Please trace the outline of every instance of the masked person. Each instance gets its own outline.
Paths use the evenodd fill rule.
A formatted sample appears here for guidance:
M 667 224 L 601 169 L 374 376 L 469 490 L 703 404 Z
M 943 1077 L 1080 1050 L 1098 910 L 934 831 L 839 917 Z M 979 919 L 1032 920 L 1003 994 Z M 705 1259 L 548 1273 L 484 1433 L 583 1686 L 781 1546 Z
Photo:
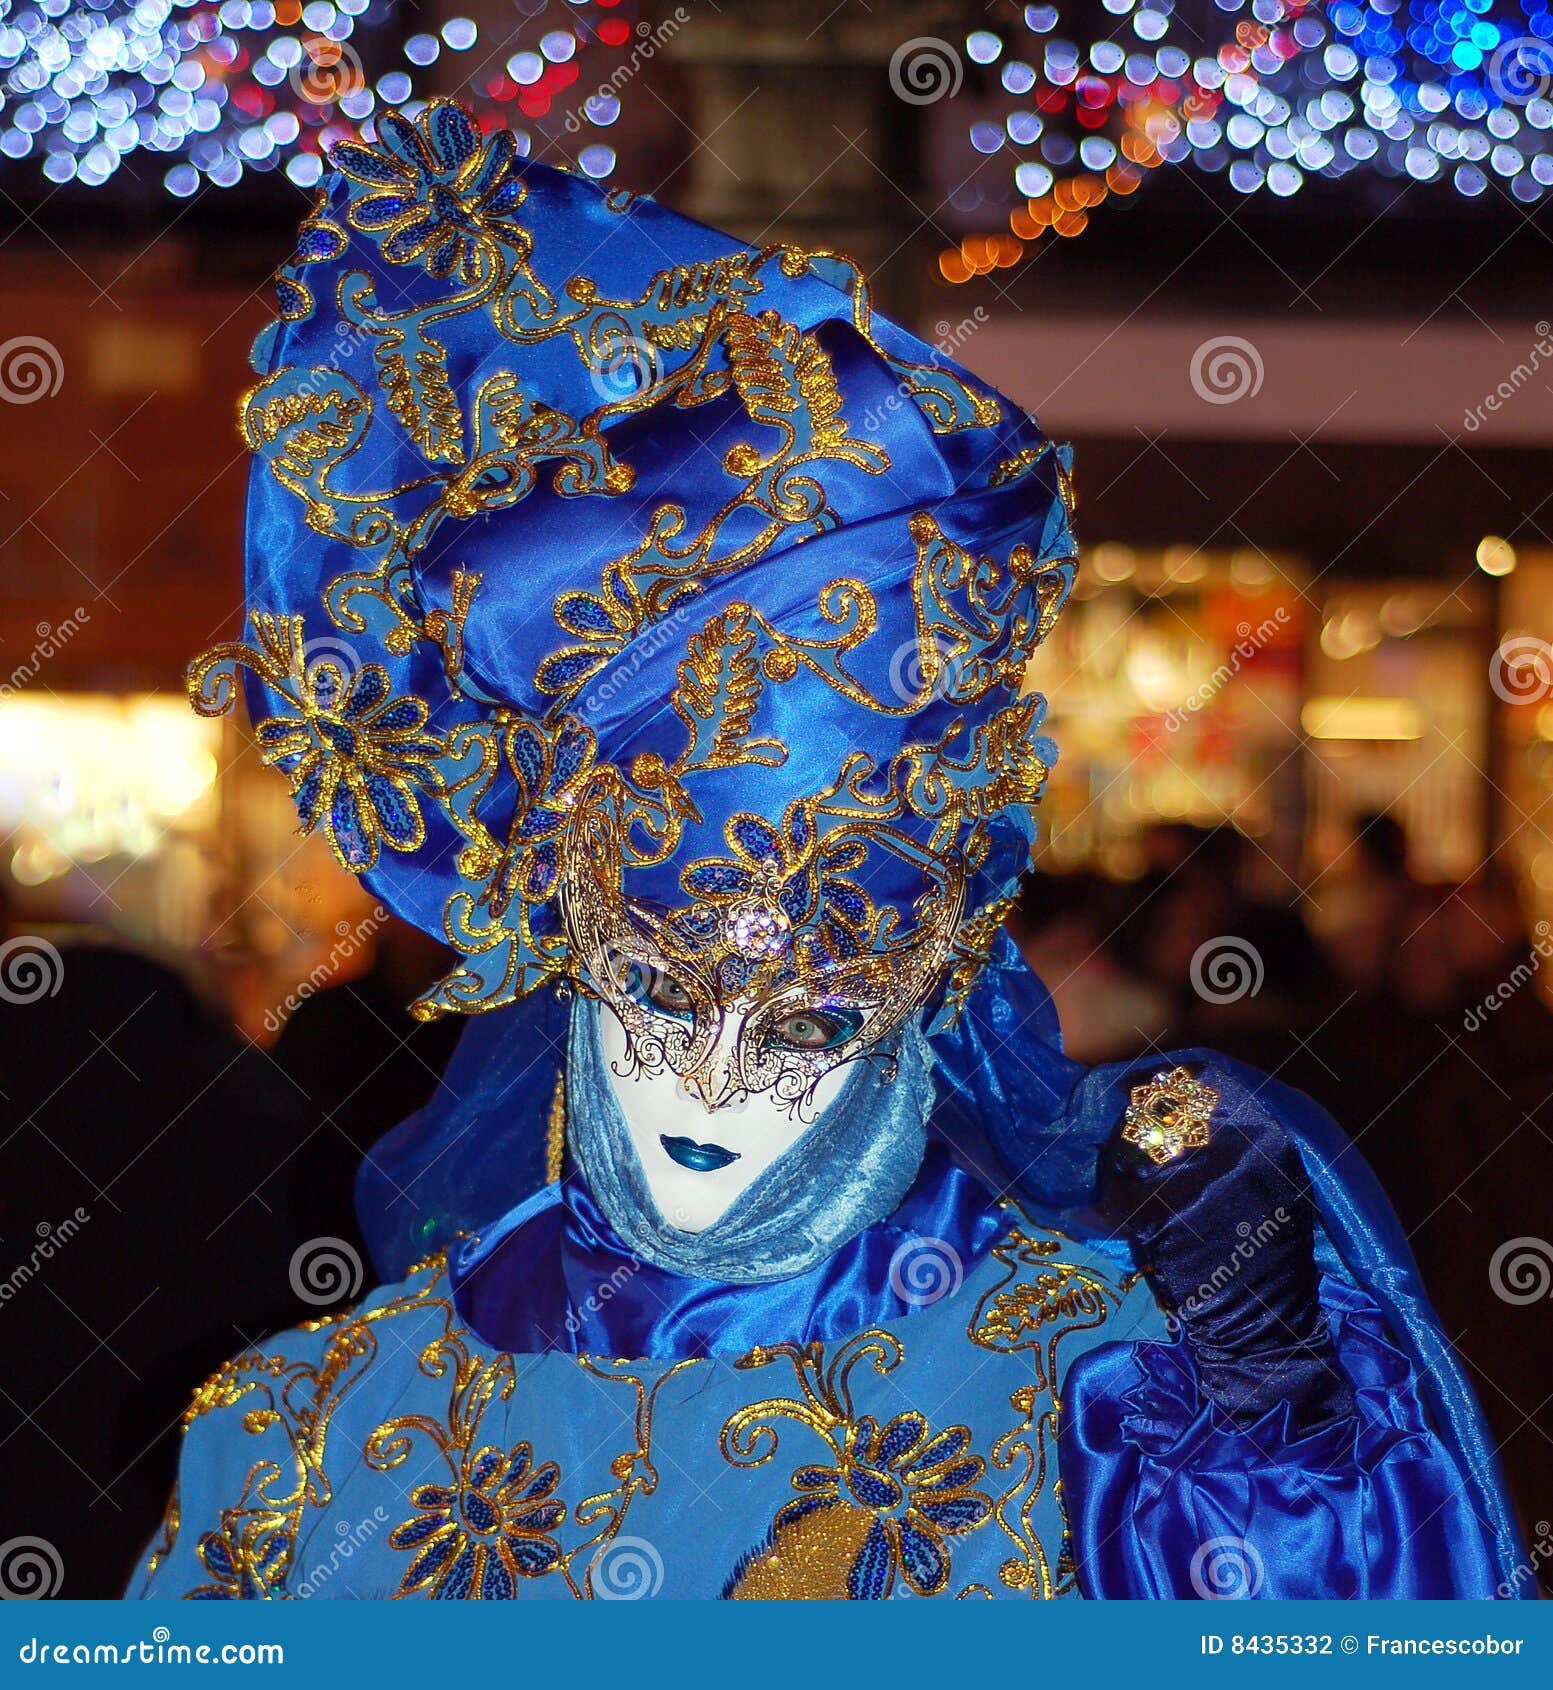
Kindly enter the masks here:
M 746 247 L 644 201 L 520 159 L 509 132 L 482 136 L 458 105 L 438 102 L 334 150 L 335 172 L 278 282 L 280 321 L 260 336 L 241 429 L 257 456 L 248 515 L 251 643 L 217 647 L 190 670 L 197 708 L 227 708 L 241 674 L 262 755 L 289 776 L 301 819 L 385 905 L 463 953 L 416 1013 L 472 1015 L 439 1096 L 382 1140 L 361 1171 L 357 1206 L 386 1283 L 352 1308 L 239 1355 L 198 1391 L 188 1416 L 177 1495 L 134 1588 L 147 1596 L 286 1597 L 1492 1596 L 1519 1555 L 1490 1445 L 1384 1200 L 1340 1134 L 1307 1099 L 1205 1050 L 1087 1072 L 1063 1056 L 1049 1002 L 999 928 L 1034 839 L 1032 811 L 1053 755 L 1022 677 L 1074 577 L 1067 457 L 1017 408 L 872 311 L 865 278 L 834 253 Z

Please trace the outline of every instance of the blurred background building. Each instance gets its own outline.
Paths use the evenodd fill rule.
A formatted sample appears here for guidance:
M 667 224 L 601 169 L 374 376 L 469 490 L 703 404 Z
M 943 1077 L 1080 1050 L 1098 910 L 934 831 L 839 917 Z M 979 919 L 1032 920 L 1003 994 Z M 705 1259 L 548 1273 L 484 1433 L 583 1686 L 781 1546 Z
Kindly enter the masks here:
M 113 1584 L 115 1546 L 137 1546 L 184 1386 L 243 1339 L 295 1318 L 288 1242 L 351 1231 L 348 1176 L 365 1145 L 430 1091 L 453 1037 L 397 1013 L 441 959 L 382 915 L 317 840 L 299 840 L 283 782 L 260 768 L 245 725 L 194 718 L 180 685 L 189 655 L 238 632 L 246 454 L 232 426 L 249 348 L 332 139 L 369 127 L 381 106 L 451 92 L 525 134 L 532 154 L 654 196 L 755 242 L 844 248 L 871 269 L 880 305 L 1038 413 L 1050 433 L 1075 442 L 1083 559 L 1075 600 L 1031 667 L 1061 750 L 1016 934 L 1054 991 L 1075 1053 L 1096 1059 L 1209 1040 L 1313 1091 L 1340 1117 L 1389 1186 L 1499 1432 L 1529 1520 L 1549 1514 L 1548 1308 L 1494 1295 L 1495 1251 L 1525 1234 L 1545 1239 L 1553 1082 L 1547 928 L 1553 916 L 1553 356 L 1544 193 L 1553 182 L 1553 17 L 1536 0 L 1422 5 L 1120 0 L 1042 5 L 812 0 L 221 1 L 0 0 L 0 912 L 12 938 L 41 937 L 68 958 L 62 990 L 15 988 L 0 1005 L 0 1083 L 6 1091 L 0 1235 L 19 1261 L 36 1230 L 87 1204 L 77 1276 L 0 1310 L 0 1337 L 58 1345 L 59 1296 L 94 1310 L 47 1403 L 14 1400 L 16 1446 L 79 1480 L 79 1592 Z M 83 1456 L 67 1419 L 87 1391 L 129 1393 L 120 1448 Z M 147 1251 L 147 1214 L 157 1221 L 153 1296 L 131 1275 L 106 1304 L 95 1287 L 116 1251 Z M 181 1301 L 186 1342 L 154 1337 Z

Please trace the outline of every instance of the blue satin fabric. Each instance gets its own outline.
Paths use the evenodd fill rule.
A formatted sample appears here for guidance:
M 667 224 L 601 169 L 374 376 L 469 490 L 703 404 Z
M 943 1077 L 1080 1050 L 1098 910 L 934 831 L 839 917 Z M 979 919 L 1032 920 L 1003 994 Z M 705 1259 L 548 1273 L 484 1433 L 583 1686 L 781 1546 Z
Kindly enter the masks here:
M 1426 1422 L 1416 1378 L 1403 1352 L 1390 1342 L 1375 1300 L 1342 1280 L 1327 1279 L 1320 1294 L 1341 1363 L 1354 1388 L 1355 1412 L 1302 1434 L 1286 1404 L 1272 1407 L 1244 1427 L 1202 1396 L 1185 1345 L 1106 1345 L 1079 1356 L 1067 1374 L 1059 1453 L 1063 1483 L 1085 1595 L 1095 1598 L 1492 1599 L 1504 1575 L 1458 1467 Z
M 909 717 L 856 703 L 859 688 L 894 705 L 902 651 L 916 651 L 920 614 L 912 514 L 928 511 L 949 541 L 1001 563 L 1023 545 L 1032 576 L 976 635 L 975 660 L 1003 662 L 1017 631 L 1040 620 L 1057 574 L 1070 583 L 1076 554 L 1062 487 L 1069 460 L 1024 412 L 871 307 L 859 276 L 826 254 L 764 255 L 662 207 L 511 154 L 510 138 L 482 136 L 445 102 L 421 114 L 419 142 L 396 117 L 379 120 L 397 153 L 347 145 L 279 285 L 286 318 L 263 331 L 252 352 L 264 405 L 325 423 L 301 445 L 256 423 L 247 517 L 247 593 L 250 610 L 304 617 L 307 637 L 347 645 L 384 672 L 393 697 L 425 700 L 437 735 L 489 721 L 495 704 L 539 722 L 557 703 L 597 738 L 597 761 L 630 771 L 641 757 L 675 760 L 687 730 L 669 703 L 690 638 L 732 607 L 748 605 L 791 639 L 832 643 L 856 613 L 853 582 L 873 595 L 873 634 L 846 651 L 846 688 L 805 668 L 762 691 L 752 734 L 782 744 L 782 756 L 725 766 L 702 756 L 693 775 L 695 813 L 679 850 L 626 872 L 629 895 L 679 907 L 686 863 L 727 854 L 726 823 L 753 808 L 768 819 L 835 784 L 846 752 L 866 752 L 880 772 L 907 741 L 967 758 L 1003 692 L 973 701 L 931 687 Z M 725 309 L 814 334 L 800 410 L 757 418 L 728 378 L 731 355 L 717 332 L 694 404 L 661 386 L 701 357 L 709 320 Z M 375 218 L 385 186 L 409 175 L 432 220 L 463 228 L 454 209 L 479 152 L 502 178 L 501 209 L 481 213 L 482 265 L 505 278 L 498 298 L 425 264 Z M 427 832 L 416 850 L 382 849 L 362 879 L 394 913 L 441 937 L 453 898 L 482 899 L 487 881 L 464 878 L 463 837 L 443 803 L 417 800 Z M 673 610 L 626 616 L 618 568 L 658 525 L 697 591 Z M 1013 804 L 986 818 L 989 848 L 967 890 L 970 909 L 1006 891 L 1025 864 L 1033 830 L 1027 805 Z M 341 584 L 388 569 L 404 610 L 424 626 L 441 616 L 461 629 L 461 673 L 450 689 L 441 648 L 429 639 L 404 640 L 378 600 Z M 869 896 L 908 915 L 924 886 L 910 853 L 870 852 Z M 450 407 L 465 420 L 461 454 L 435 456 L 402 420 Z M 730 507 L 755 463 L 773 462 L 792 427 L 817 437 L 761 496 Z M 480 802 L 480 821 L 501 841 L 521 794 L 504 760 Z M 504 948 L 471 951 L 469 965 L 501 1000 Z M 254 722 L 288 709 L 251 673 L 244 680 Z M 450 789 L 473 776 L 472 752 L 450 750 L 436 765 Z M 909 812 L 891 824 L 922 845 L 943 816 Z M 498 443 L 521 427 L 537 438 L 520 467 Z M 490 456 L 484 476 L 448 500 L 448 485 Z M 532 905 L 537 931 L 554 935 L 554 903 Z M 656 579 L 651 557 L 629 579 L 641 591 Z M 479 580 L 465 620 L 457 583 Z M 1032 732 L 1029 749 L 1049 763 L 1055 750 Z M 566 437 L 547 452 L 536 443 L 546 429 Z M 1054 569 L 1038 595 L 1032 565 Z M 395 405 L 380 397 L 398 368 Z
M 907 1316 L 922 1300 L 908 1270 L 891 1269 L 900 1251 L 930 1239 L 953 1252 L 968 1273 L 1007 1230 L 1007 1217 L 985 1191 L 933 1147 L 903 1201 L 888 1218 L 864 1229 L 804 1274 L 757 1287 L 686 1277 L 637 1258 L 610 1227 L 580 1174 L 544 1191 L 450 1256 L 450 1276 L 460 1317 L 488 1343 L 519 1354 L 556 1350 L 643 1359 L 746 1354 L 758 1344 L 833 1340 Z
M 473 1232 L 530 1196 L 545 1184 L 548 1118 L 565 1054 L 569 1005 L 554 989 L 539 989 L 503 1011 L 470 1018 L 431 1100 L 375 1142 L 355 1176 L 355 1202 L 359 1222 L 381 1281 L 391 1283 L 403 1278 L 413 1263 L 451 1243 L 460 1233 Z
M 1411 1363 L 1411 1384 L 1425 1416 L 1454 1460 L 1474 1542 L 1482 1542 L 1498 1573 L 1494 1581 L 1523 1594 L 1528 1581 L 1516 1574 L 1526 1558 L 1491 1435 L 1453 1348 L 1431 1306 L 1399 1222 L 1369 1168 L 1329 1115 L 1307 1096 L 1212 1050 L 1194 1049 L 1161 1054 L 1145 1063 L 1115 1063 L 1088 1071 L 1075 1088 L 1057 1128 L 1070 1154 L 1078 1159 L 1092 1151 L 1094 1178 L 1098 1186 L 1100 1155 L 1123 1116 L 1130 1086 L 1146 1075 L 1183 1063 L 1217 1089 L 1244 1119 L 1273 1119 L 1294 1139 L 1321 1219 L 1315 1235 L 1315 1258 L 1330 1283 L 1361 1290 L 1372 1300 L 1387 1334 Z M 1261 1218 L 1232 1211 L 1219 1216 L 1219 1232 L 1226 1242 L 1239 1220 Z M 1250 1445 L 1244 1447 L 1248 1459 L 1261 1460 Z

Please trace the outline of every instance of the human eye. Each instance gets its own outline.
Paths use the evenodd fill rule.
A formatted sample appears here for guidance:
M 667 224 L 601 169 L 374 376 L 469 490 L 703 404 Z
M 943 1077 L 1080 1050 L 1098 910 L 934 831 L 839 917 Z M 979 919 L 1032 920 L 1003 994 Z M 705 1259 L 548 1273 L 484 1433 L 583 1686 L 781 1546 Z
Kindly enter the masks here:
M 772 1024 L 766 1031 L 766 1038 L 784 1049 L 809 1052 L 833 1050 L 844 1044 L 855 1035 L 862 1023 L 862 1013 L 850 1008 L 809 1006 L 795 1010 Z
M 631 963 L 626 978 L 626 992 L 633 1000 L 662 1014 L 681 1020 L 694 1019 L 694 1004 L 691 994 L 684 984 L 666 971 L 652 964 L 638 960 Z

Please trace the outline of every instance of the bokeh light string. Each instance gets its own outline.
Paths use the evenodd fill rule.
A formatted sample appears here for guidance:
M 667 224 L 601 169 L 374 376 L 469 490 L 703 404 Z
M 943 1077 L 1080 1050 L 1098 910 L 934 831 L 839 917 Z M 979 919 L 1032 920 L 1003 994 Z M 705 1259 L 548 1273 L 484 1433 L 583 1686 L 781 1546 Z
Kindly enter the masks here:
M 620 116 L 616 80 L 608 77 L 573 110 L 557 111 L 589 48 L 614 56 L 637 38 L 621 0 L 571 0 L 561 28 L 553 7 L 494 50 L 471 18 L 449 18 L 437 31 L 400 38 L 385 26 L 395 9 L 384 0 L 0 0 L 0 161 L 29 162 L 55 184 L 105 185 L 134 154 L 161 155 L 163 185 L 176 197 L 189 198 L 205 184 L 232 188 L 247 174 L 281 170 L 301 188 L 321 179 L 324 154 L 340 138 L 372 135 L 374 114 L 387 105 L 415 111 L 427 68 L 452 55 L 467 64 L 463 94 L 489 116 L 508 102 L 540 129 L 564 128 L 580 166 L 593 176 L 608 176 L 616 159 L 601 135 Z
M 1223 175 L 1237 193 L 1290 197 L 1311 177 L 1341 177 L 1360 170 L 1421 182 L 1447 181 L 1472 198 L 1494 185 L 1526 204 L 1553 186 L 1553 18 L 1541 0 L 1370 0 L 1363 4 L 1342 0 L 1217 0 L 1216 6 L 1171 0 L 1102 0 L 1104 20 L 1080 40 L 1070 39 L 1060 6 L 1044 2 L 1021 7 L 1003 33 L 981 28 L 965 38 L 966 57 L 996 72 L 1001 92 L 1016 101 L 999 123 L 979 116 L 968 136 L 976 154 L 1013 156 L 1012 188 L 1020 197 L 1008 213 L 1008 232 L 975 233 L 940 255 L 939 272 L 951 283 L 1015 263 L 1045 234 L 1073 238 L 1105 200 L 1133 193 L 1151 171 L 1169 162 Z M 1216 17 L 1227 38 L 1209 50 Z

